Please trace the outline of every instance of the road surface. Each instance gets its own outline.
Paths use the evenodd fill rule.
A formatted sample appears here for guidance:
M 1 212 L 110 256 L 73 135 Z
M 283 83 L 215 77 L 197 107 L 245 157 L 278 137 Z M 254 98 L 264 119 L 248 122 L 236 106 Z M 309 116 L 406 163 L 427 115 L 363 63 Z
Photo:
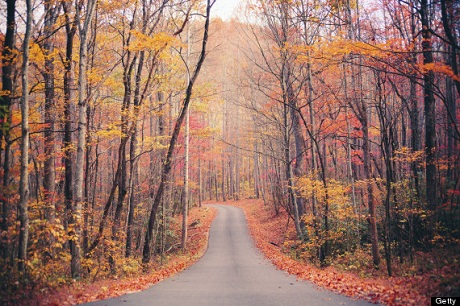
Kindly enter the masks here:
M 218 214 L 211 227 L 208 248 L 204 256 L 194 265 L 180 273 L 153 286 L 145 291 L 130 294 L 106 300 L 89 303 L 84 305 L 98 306 L 111 305 L 162 306 L 189 305 L 204 306 L 245 305 L 249 306 L 262 305 L 307 305 L 311 306 L 338 305 L 370 305 L 362 301 L 356 301 L 317 287 L 311 283 L 299 280 L 283 271 L 277 269 L 254 247 L 252 239 L 249 235 L 244 214 L 241 209 L 235 207 L 216 205 Z

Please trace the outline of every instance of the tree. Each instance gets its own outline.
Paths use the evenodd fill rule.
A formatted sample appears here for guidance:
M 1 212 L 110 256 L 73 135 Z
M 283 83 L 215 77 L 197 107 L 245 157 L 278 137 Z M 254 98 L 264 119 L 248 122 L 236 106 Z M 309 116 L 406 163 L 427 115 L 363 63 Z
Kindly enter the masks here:
M 87 42 L 89 31 L 89 27 L 93 18 L 96 5 L 96 1 L 92 0 L 88 0 L 83 22 L 80 21 L 81 16 L 77 13 L 76 17 L 79 21 L 80 46 L 79 61 L 78 94 L 78 127 L 77 148 L 76 161 L 75 184 L 75 197 L 73 206 L 71 219 L 69 223 L 73 225 L 72 231 L 71 246 L 72 259 L 71 263 L 72 277 L 78 279 L 81 275 L 81 227 L 80 223 L 83 203 L 86 199 L 83 198 L 84 176 L 84 161 L 86 146 L 86 140 L 87 122 L 86 118 L 88 98 L 86 94 L 87 74 L 86 76 L 87 56 Z
M 206 48 L 209 35 L 209 29 L 211 9 L 215 2 L 215 0 L 207 0 L 203 37 L 199 58 L 188 83 L 187 88 L 180 112 L 179 116 L 175 122 L 166 157 L 162 166 L 161 176 L 159 184 L 149 215 L 148 227 L 145 233 L 145 237 L 142 255 L 142 260 L 144 264 L 149 263 L 151 254 L 150 247 L 157 211 L 164 192 L 166 182 L 171 169 L 173 154 L 181 128 L 184 119 L 187 113 L 191 98 L 194 86 L 206 57 Z
M 271 51 L 264 50 L 259 42 L 259 47 L 265 71 L 273 76 L 279 84 L 280 96 L 278 99 L 283 108 L 283 112 L 282 117 L 284 130 L 283 134 L 284 148 L 285 175 L 289 196 L 289 202 L 290 212 L 293 216 L 299 238 L 303 238 L 304 234 L 301 225 L 300 218 L 304 211 L 301 197 L 297 196 L 295 190 L 295 179 L 294 175 L 299 176 L 303 173 L 305 154 L 305 142 L 299 118 L 297 97 L 304 81 L 295 69 L 296 53 L 291 51 L 289 46 L 296 43 L 296 36 L 290 34 L 294 31 L 291 20 L 291 8 L 288 2 L 282 1 L 279 3 L 267 3 L 261 0 L 260 5 L 261 15 L 265 22 L 272 42 L 276 47 L 279 53 L 274 55 Z M 291 147 L 291 129 L 293 130 L 294 142 L 294 148 L 293 153 Z M 260 38 L 255 37 L 256 41 Z
M 16 28 L 16 21 L 15 17 L 16 7 L 16 0 L 10 0 L 5 3 L 7 3 L 7 13 L 6 28 L 2 51 L 2 90 L 0 96 L 0 163 L 3 152 L 3 173 L 1 189 L 3 195 L 0 201 L 2 204 L 2 215 L 1 230 L 6 233 L 11 223 L 11 219 L 9 196 L 9 190 L 10 150 L 9 138 L 10 130 L 10 110 L 13 91 L 14 51 L 15 46 L 14 39 Z M 0 247 L 4 260 L 9 256 L 9 247 L 4 236 L 0 241 Z M 3 150 L 3 141 L 5 138 L 5 147 Z
M 426 197 L 429 209 L 434 212 L 437 207 L 437 196 L 436 151 L 436 107 L 433 90 L 434 74 L 433 70 L 429 70 L 423 75 L 424 89 L 424 103 L 425 125 L 425 143 L 426 165 Z M 431 40 L 431 27 L 429 14 L 430 14 L 431 1 L 425 0 L 421 0 L 419 12 L 420 14 L 421 22 L 423 65 L 429 65 L 433 63 L 432 47 Z
M 56 152 L 55 135 L 55 120 L 54 116 L 55 106 L 55 86 L 54 49 L 53 34 L 54 28 L 60 9 L 60 3 L 53 4 L 51 1 L 45 1 L 44 6 L 45 12 L 45 16 L 43 32 L 43 52 L 45 59 L 44 68 L 42 72 L 45 85 L 45 124 L 46 124 L 44 136 L 45 148 L 44 152 L 45 156 L 44 169 L 44 200 L 46 207 L 46 213 L 45 218 L 53 224 L 55 214 L 55 209 L 54 205 L 56 200 L 55 189 L 56 174 L 55 173 L 55 156 Z
M 19 230 L 18 263 L 18 269 L 24 276 L 25 274 L 27 255 L 27 249 L 29 233 L 29 216 L 28 212 L 29 198 L 29 172 L 28 168 L 29 162 L 29 139 L 30 135 L 29 124 L 29 70 L 30 40 L 32 32 L 33 12 L 32 2 L 28 0 L 26 2 L 26 30 L 23 43 L 22 64 L 21 72 L 22 78 L 21 116 L 21 164 L 19 193 L 20 197 L 19 208 L 19 217 L 18 215 L 20 229 Z
M 73 154 L 72 150 L 73 142 L 73 123 L 72 119 L 73 107 L 73 99 L 74 75 L 73 62 L 74 40 L 77 29 L 77 18 L 71 19 L 71 5 L 66 1 L 62 2 L 65 19 L 66 41 L 65 54 L 63 57 L 64 75 L 63 80 L 64 86 L 63 90 L 64 94 L 64 134 L 62 147 L 64 152 L 63 162 L 64 164 L 64 199 L 67 225 L 72 225 L 74 222 L 73 212 L 74 188 Z M 78 271 L 78 255 L 75 249 L 75 245 L 77 241 L 75 241 L 73 235 L 69 235 L 69 245 L 71 256 L 75 258 L 71 264 L 72 276 L 77 277 Z M 75 15 L 80 14 L 80 9 L 77 5 L 75 9 Z

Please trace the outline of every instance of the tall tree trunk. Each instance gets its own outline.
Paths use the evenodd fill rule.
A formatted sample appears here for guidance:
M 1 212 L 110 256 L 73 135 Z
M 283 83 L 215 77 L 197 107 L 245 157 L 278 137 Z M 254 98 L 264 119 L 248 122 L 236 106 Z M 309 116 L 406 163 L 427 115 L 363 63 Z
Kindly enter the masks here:
M 221 190 L 223 203 L 227 201 L 226 194 L 226 186 L 225 181 L 226 183 L 226 177 L 225 164 L 224 155 L 222 155 L 222 171 Z
M 0 164 L 1 162 L 3 153 L 3 173 L 2 184 L 0 192 L 3 195 L 0 200 L 2 207 L 1 233 L 7 233 L 8 229 L 12 222 L 11 217 L 11 212 L 9 200 L 10 193 L 9 188 L 10 151 L 9 137 L 10 119 L 11 96 L 13 92 L 13 63 L 14 39 L 16 28 L 15 16 L 16 6 L 16 0 L 6 0 L 7 8 L 6 28 L 2 52 L 2 89 L 0 93 Z M 6 235 L 1 235 L 0 246 L 3 258 L 6 259 L 9 257 L 10 249 Z M 5 139 L 5 146 L 4 153 L 3 151 L 3 139 Z
M 326 150 L 326 144 L 327 143 L 323 142 L 323 153 L 320 153 L 319 142 L 315 140 L 315 144 L 317 148 L 317 153 L 321 172 L 320 176 L 325 193 L 324 202 L 324 212 L 322 217 L 324 226 L 324 233 L 320 234 L 323 236 L 321 238 L 324 240 L 320 247 L 320 256 L 319 258 L 322 265 L 326 265 L 326 259 L 329 254 L 329 235 L 330 237 L 329 228 L 329 195 L 327 179 Z
M 73 121 L 72 117 L 73 111 L 73 89 L 74 85 L 73 68 L 73 57 L 74 39 L 77 29 L 76 18 L 71 22 L 70 15 L 70 3 L 64 1 L 62 4 L 65 15 L 66 22 L 65 26 L 66 30 L 66 46 L 65 57 L 63 61 L 64 71 L 64 131 L 63 147 L 64 155 L 63 159 L 65 171 L 64 194 L 66 213 L 66 225 L 70 225 L 73 224 L 73 218 L 72 214 L 73 210 L 73 189 L 74 185 L 73 162 L 73 151 L 72 153 L 73 141 L 72 133 L 73 127 Z M 74 254 L 73 250 L 75 242 L 69 238 L 70 253 Z M 77 8 L 76 14 L 79 13 Z M 71 236 L 69 230 L 69 237 Z
M 380 264 L 380 257 L 378 245 L 378 236 L 376 215 L 375 202 L 372 183 L 371 165 L 370 154 L 370 149 L 369 128 L 367 114 L 367 106 L 364 106 L 363 114 L 363 118 L 360 119 L 362 125 L 363 137 L 363 143 L 362 147 L 363 151 L 363 162 L 364 174 L 366 182 L 367 189 L 368 203 L 368 211 L 369 215 L 368 219 L 371 237 L 372 254 L 374 266 L 378 267 Z
M 130 167 L 130 187 L 129 185 L 130 192 L 127 225 L 125 255 L 125 257 L 129 257 L 131 255 L 132 245 L 132 239 L 134 223 L 134 213 L 136 205 L 139 180 L 139 168 L 136 155 L 136 151 L 138 146 L 138 142 L 137 137 L 138 132 L 137 123 L 131 137 L 130 146 L 130 158 L 131 162 Z
M 316 129 L 316 125 L 314 105 L 314 98 L 313 85 L 311 65 L 309 63 L 307 66 L 308 79 L 307 82 L 307 91 L 310 121 L 310 126 L 304 123 L 306 127 L 310 137 L 311 167 L 311 172 L 316 179 L 318 169 L 317 160 L 316 162 L 317 156 Z M 313 225 L 316 237 L 319 238 L 319 231 L 320 223 L 318 219 L 317 198 L 315 191 L 313 191 L 311 198 L 311 203 L 313 219 Z M 322 248 L 318 246 L 318 257 L 321 263 L 325 261 L 325 255 Z
M 140 105 L 142 102 L 142 98 L 140 97 L 141 83 L 141 79 L 144 62 L 144 52 L 141 52 L 136 74 L 135 81 L 134 103 L 135 115 L 131 124 L 130 133 L 131 137 L 130 146 L 130 184 L 129 188 L 130 192 L 128 212 L 127 228 L 126 247 L 125 255 L 129 258 L 131 251 L 132 230 L 134 223 L 134 211 L 136 204 L 136 193 L 139 176 L 138 161 L 136 154 L 138 143 L 137 137 L 138 135 L 138 114 Z
M 294 133 L 295 153 L 295 163 L 293 169 L 293 173 L 296 179 L 305 174 L 305 153 L 306 149 L 305 144 L 305 140 L 301 128 L 299 116 L 299 111 L 292 87 L 291 83 L 287 89 L 290 110 L 290 114 L 292 123 L 292 128 Z M 304 208 L 304 200 L 297 191 L 295 196 L 296 202 L 299 218 L 305 213 Z M 299 221 L 302 232 L 303 237 L 303 227 L 302 222 Z
M 22 67 L 21 71 L 22 81 L 21 116 L 22 114 L 21 127 L 21 156 L 19 196 L 20 196 L 18 217 L 19 221 L 19 227 L 18 264 L 18 269 L 24 277 L 27 257 L 27 250 L 29 231 L 28 203 L 29 199 L 29 173 L 28 169 L 29 161 L 29 137 L 30 133 L 29 128 L 29 80 L 28 76 L 29 68 L 29 50 L 32 27 L 33 11 L 31 0 L 26 0 L 27 13 L 26 22 L 26 30 L 23 44 Z
M 206 56 L 206 50 L 209 34 L 210 12 L 211 8 L 215 2 L 215 0 L 207 0 L 206 11 L 206 18 L 204 27 L 204 31 L 201 50 L 199 58 L 187 87 L 186 93 L 180 114 L 175 123 L 167 154 L 164 162 L 162 165 L 162 171 L 159 185 L 150 212 L 149 219 L 144 241 L 142 262 L 147 265 L 150 261 L 151 253 L 150 246 L 153 236 L 153 232 L 156 219 L 157 210 L 161 201 L 167 180 L 172 167 L 172 159 L 174 151 L 183 121 L 187 113 L 194 85 L 198 76 Z
M 45 65 L 43 75 L 45 86 L 45 120 L 44 143 L 44 153 L 45 157 L 44 164 L 44 178 L 43 185 L 44 189 L 45 217 L 49 223 L 54 223 L 55 211 L 55 180 L 56 176 L 55 169 L 55 120 L 54 116 L 55 108 L 55 95 L 54 54 L 54 44 L 52 35 L 59 10 L 59 4 L 54 5 L 48 0 L 44 2 L 45 13 L 44 28 L 44 37 L 43 47 L 45 58 Z
M 254 168 L 254 172 L 253 177 L 254 175 L 254 192 L 257 199 L 260 199 L 261 195 L 261 186 L 260 167 L 260 163 L 258 149 L 258 145 L 257 141 L 255 142 L 254 143 L 254 151 L 253 158 Z
M 132 78 L 135 66 L 136 66 L 138 57 L 136 55 L 132 57 L 131 51 L 128 50 L 124 56 L 124 67 L 123 76 L 124 94 L 121 112 L 121 136 L 118 154 L 118 165 L 117 169 L 118 175 L 118 181 L 114 183 L 118 185 L 118 195 L 113 224 L 112 229 L 112 239 L 116 239 L 116 234 L 120 226 L 122 212 L 123 210 L 123 205 L 127 192 L 127 186 L 128 174 L 126 154 L 126 149 L 129 139 L 129 125 L 130 119 L 129 110 L 133 94 L 132 85 Z M 141 53 L 141 57 L 138 64 L 138 76 L 142 72 L 143 64 L 143 53 Z M 131 24 L 131 30 L 133 30 L 134 24 L 134 20 Z M 128 48 L 130 39 L 127 40 Z
M 425 135 L 426 184 L 426 197 L 428 205 L 428 209 L 434 212 L 437 206 L 436 154 L 436 112 L 434 95 L 433 90 L 434 72 L 430 69 L 423 74 L 424 92 Z M 422 44 L 423 64 L 427 65 L 433 63 L 433 59 L 431 37 L 431 30 L 429 18 L 429 11 L 432 4 L 430 0 L 421 0 L 420 14 L 422 25 Z
M 187 246 L 187 238 L 188 234 L 187 223 L 188 216 L 189 194 L 189 168 L 190 166 L 189 161 L 190 157 L 189 153 L 190 135 L 190 109 L 187 109 L 185 117 L 185 130 L 184 149 L 185 153 L 184 162 L 184 177 L 183 202 L 182 217 L 181 240 L 181 247 L 184 252 Z M 187 48 L 186 59 L 187 71 L 189 71 L 188 67 L 190 64 L 190 57 L 192 45 L 191 40 L 190 42 L 191 36 L 191 22 L 189 21 L 187 28 Z M 190 76 L 187 72 L 186 78 L 187 84 L 190 82 Z
M 185 250 L 187 246 L 187 237 L 188 233 L 187 226 L 188 213 L 189 197 L 189 152 L 190 130 L 190 125 L 189 118 L 190 114 L 189 109 L 185 116 L 185 141 L 184 148 L 185 152 L 184 169 L 184 189 L 183 191 L 184 195 L 183 200 L 182 219 L 181 242 L 181 246 L 182 250 Z
M 199 147 L 198 150 L 198 157 L 199 155 L 198 162 L 198 189 L 199 187 L 198 194 L 198 204 L 200 208 L 202 207 L 203 197 L 203 179 L 202 168 L 201 151 L 201 147 Z
M 368 201 L 368 215 L 369 230 L 371 238 L 371 243 L 373 262 L 375 267 L 379 266 L 381 260 L 378 245 L 378 235 L 376 215 L 375 202 L 373 190 L 371 163 L 371 156 L 369 132 L 369 107 L 364 99 L 363 80 L 363 59 L 360 55 L 357 60 L 358 70 L 357 77 L 355 77 L 353 66 L 352 67 L 352 87 L 354 94 L 353 99 L 356 105 L 350 104 L 356 116 L 360 122 L 363 135 L 362 143 L 363 159 L 363 164 L 364 178 L 366 182 Z M 356 5 L 357 24 L 356 27 L 355 39 L 361 40 L 361 35 L 360 14 L 359 5 Z M 352 27 L 349 31 L 353 31 Z
M 386 114 L 387 105 L 385 105 L 387 99 L 383 96 L 383 92 L 381 80 L 379 76 L 377 76 L 377 85 L 376 83 L 378 94 L 378 111 L 380 126 L 380 130 L 382 142 L 381 148 L 386 168 L 385 174 L 386 186 L 386 192 L 384 205 L 385 207 L 384 240 L 385 257 L 387 266 L 388 276 L 392 276 L 391 244 L 392 240 L 391 233 L 391 200 L 392 186 L 395 182 L 393 172 L 393 166 L 391 160 L 393 156 L 390 144 L 392 132 L 389 130 L 393 128 L 389 124 Z
M 71 257 L 71 273 L 73 278 L 79 278 L 81 275 L 81 248 L 80 244 L 81 232 L 81 223 L 82 205 L 85 200 L 83 196 L 84 178 L 84 171 L 87 125 L 86 119 L 88 98 L 86 94 L 87 80 L 86 72 L 87 62 L 87 40 L 89 32 L 89 25 L 91 24 L 96 5 L 96 0 L 88 0 L 87 3 L 84 21 L 79 30 L 80 36 L 79 74 L 78 81 L 78 122 L 77 145 L 76 163 L 75 184 L 75 196 L 72 214 L 73 216 L 73 228 L 72 237 L 73 245 Z M 77 13 L 77 18 L 81 17 Z
M 409 97 L 410 101 L 410 115 L 411 137 L 411 146 L 413 152 L 417 152 L 421 150 L 420 132 L 419 121 L 419 112 L 418 99 L 416 91 L 416 83 L 415 76 L 411 76 L 410 81 L 410 93 Z M 411 164 L 412 171 L 412 175 L 414 179 L 414 183 L 417 196 L 420 196 L 420 180 L 419 176 L 420 172 L 420 167 L 418 161 L 413 161 Z
M 96 196 L 95 187 L 96 185 L 98 161 L 97 151 L 99 143 L 95 147 L 96 160 L 94 164 L 97 167 L 94 169 L 91 159 L 93 155 L 93 146 L 87 146 L 85 154 L 85 172 L 84 195 L 85 200 L 83 206 L 83 215 L 82 238 L 82 246 L 84 254 L 86 254 L 89 246 L 89 227 L 90 219 L 93 220 L 94 204 Z M 97 42 L 97 13 L 91 28 L 91 43 L 89 43 L 88 50 L 91 54 L 89 64 L 91 71 L 95 66 L 95 50 Z M 96 106 L 88 105 L 87 110 L 87 130 L 89 131 L 93 126 Z M 90 83 L 87 87 L 87 95 L 92 97 L 93 91 L 93 84 Z M 93 137 L 92 133 L 88 132 L 86 134 L 86 143 L 92 143 Z M 93 205 L 89 206 L 91 202 Z M 91 186 L 95 186 L 92 189 Z
M 289 198 L 288 199 L 289 203 L 290 213 L 293 214 L 296 233 L 299 238 L 302 238 L 302 231 L 300 225 L 299 213 L 294 186 L 294 179 L 292 167 L 291 156 L 290 144 L 289 119 L 289 107 L 287 99 L 286 94 L 284 94 L 283 114 L 284 142 L 283 141 L 284 149 L 284 155 L 285 173 L 287 184 Z

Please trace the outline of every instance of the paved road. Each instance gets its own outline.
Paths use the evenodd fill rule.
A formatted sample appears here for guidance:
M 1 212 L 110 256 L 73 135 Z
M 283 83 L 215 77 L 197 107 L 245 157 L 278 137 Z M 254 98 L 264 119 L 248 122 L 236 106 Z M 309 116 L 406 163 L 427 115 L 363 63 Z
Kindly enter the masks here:
M 350 299 L 317 287 L 309 282 L 301 281 L 283 271 L 276 269 L 254 246 L 248 232 L 245 218 L 241 209 L 234 207 L 218 205 L 218 214 L 211 227 L 209 241 L 209 247 L 205 254 L 195 265 L 171 278 L 165 280 L 142 292 L 130 294 L 111 299 L 85 304 L 90 306 L 117 305 L 133 305 L 140 306 L 153 305 L 182 306 L 189 305 L 204 306 L 245 305 L 249 306 L 262 305 L 312 305 L 370 305 L 366 303 Z

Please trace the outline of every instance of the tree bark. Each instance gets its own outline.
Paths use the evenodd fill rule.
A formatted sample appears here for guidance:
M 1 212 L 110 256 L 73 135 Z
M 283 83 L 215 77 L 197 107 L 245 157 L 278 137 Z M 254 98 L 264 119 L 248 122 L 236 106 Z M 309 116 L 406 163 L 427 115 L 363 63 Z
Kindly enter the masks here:
M 424 92 L 424 103 L 425 125 L 425 149 L 426 171 L 426 197 L 428 205 L 428 209 L 434 212 L 437 208 L 437 204 L 436 155 L 436 108 L 433 90 L 434 72 L 430 69 L 423 74 Z M 433 4 L 428 0 L 421 0 L 420 14 L 422 25 L 422 44 L 423 64 L 425 65 L 433 63 L 433 59 L 431 37 L 431 31 L 429 19 L 429 7 Z
M 66 212 L 66 226 L 70 225 L 74 223 L 72 214 L 73 210 L 73 189 L 74 185 L 73 162 L 73 155 L 72 151 L 73 141 L 73 121 L 72 117 L 73 109 L 73 89 L 74 85 L 73 70 L 73 55 L 74 39 L 77 28 L 76 18 L 71 22 L 70 15 L 70 4 L 64 1 L 62 4 L 65 15 L 66 22 L 65 26 L 66 30 L 66 46 L 65 57 L 63 61 L 64 71 L 64 131 L 63 147 L 64 155 L 63 160 L 65 169 L 64 196 Z M 70 253 L 74 254 L 73 250 L 75 242 L 69 238 Z M 79 13 L 77 8 L 76 14 Z
M 87 41 L 89 29 L 94 13 L 96 5 L 96 0 L 88 0 L 86 10 L 84 21 L 79 30 L 80 36 L 79 74 L 78 81 L 78 123 L 76 164 L 75 183 L 75 196 L 72 214 L 73 218 L 72 238 L 73 244 L 71 264 L 71 274 L 74 279 L 81 277 L 81 247 L 80 243 L 81 235 L 81 225 L 82 205 L 85 200 L 83 196 L 84 178 L 84 167 L 86 143 L 87 123 L 86 119 L 88 98 L 86 94 L 87 80 L 86 72 L 87 62 Z M 81 17 L 77 13 L 77 18 Z
M 1 231 L 7 233 L 8 229 L 11 224 L 11 212 L 9 200 L 9 180 L 10 158 L 9 130 L 11 121 L 10 118 L 11 96 L 13 92 L 13 63 L 14 37 L 16 29 L 15 15 L 16 7 L 16 0 L 6 0 L 7 8 L 6 28 L 2 52 L 2 89 L 0 93 L 0 163 L 3 152 L 3 174 L 1 190 L 2 196 L 0 200 L 2 207 L 2 212 Z M 0 242 L 0 248 L 4 259 L 9 258 L 10 248 L 6 236 L 2 235 Z M 5 139 L 5 148 L 3 151 L 3 139 Z
M 369 214 L 368 219 L 371 237 L 372 253 L 373 260 L 374 266 L 378 267 L 380 264 L 380 257 L 378 245 L 378 236 L 375 203 L 372 184 L 371 166 L 369 140 L 369 129 L 367 115 L 367 107 L 364 107 L 363 118 L 360 119 L 362 125 L 363 137 L 363 143 L 362 147 L 363 153 L 363 162 L 364 174 L 366 182 L 368 199 L 368 212 Z
M 28 200 L 29 202 L 29 172 L 28 168 L 29 162 L 29 137 L 30 133 L 29 126 L 29 80 L 28 76 L 29 68 L 29 54 L 30 40 L 32 28 L 33 10 L 31 0 L 26 0 L 26 11 L 27 15 L 26 20 L 26 30 L 23 45 L 23 51 L 22 58 L 23 62 L 21 71 L 22 81 L 21 116 L 22 114 L 21 125 L 21 156 L 19 196 L 20 196 L 19 207 L 19 212 L 18 216 L 20 229 L 19 230 L 18 261 L 18 269 L 23 275 L 25 278 L 25 270 L 27 258 L 27 251 L 29 231 Z
M 44 153 L 45 157 L 44 166 L 44 178 L 43 185 L 44 189 L 45 217 L 49 223 L 54 223 L 55 211 L 55 192 L 56 186 L 55 181 L 56 177 L 55 166 L 55 120 L 54 116 L 55 110 L 55 93 L 54 56 L 54 43 L 52 34 L 59 10 L 59 4 L 54 5 L 48 0 L 44 2 L 45 13 L 44 28 L 44 37 L 43 47 L 45 58 L 45 62 L 43 74 L 45 85 L 45 120 L 44 143 Z

